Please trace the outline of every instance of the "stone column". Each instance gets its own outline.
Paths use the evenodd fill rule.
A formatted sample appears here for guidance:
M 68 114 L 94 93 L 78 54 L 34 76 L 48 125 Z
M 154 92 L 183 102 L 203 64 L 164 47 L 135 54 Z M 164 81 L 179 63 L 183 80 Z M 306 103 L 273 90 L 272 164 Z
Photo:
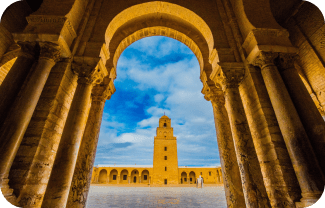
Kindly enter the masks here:
M 130 185 L 131 177 L 131 176 L 128 176 L 128 182 Z
M 3 125 L 0 130 L 0 137 L 2 141 L 0 149 L 0 185 L 2 188 L 3 181 L 7 181 L 8 176 L 11 166 L 21 142 L 27 128 L 47 79 L 52 68 L 59 59 L 60 57 L 60 51 L 58 45 L 48 42 L 40 42 L 40 56 L 37 64 L 35 68 L 31 73 L 20 92 L 20 94 L 14 102 Z
M 31 70 L 33 64 L 35 60 L 37 51 L 36 42 L 17 42 L 21 49 L 15 62 L 6 76 L 0 87 L 0 128 L 3 123 L 6 117 L 8 112 L 19 92 L 28 74 Z
M 73 70 L 79 75 L 78 84 L 63 132 L 51 175 L 43 201 L 42 207 L 46 208 L 57 207 L 66 207 L 67 202 L 73 176 L 77 160 L 79 149 L 86 125 L 91 104 L 91 94 L 94 84 L 99 78 L 100 70 L 97 71 L 97 68 L 83 64 L 83 65 L 73 63 L 72 66 Z
M 244 69 L 230 68 L 222 68 L 222 76 L 219 78 L 225 98 L 225 106 L 229 117 L 229 121 L 236 152 L 237 160 L 241 177 L 246 206 L 247 208 L 264 207 L 271 207 L 264 184 L 260 166 L 257 157 L 256 152 L 251 135 L 244 110 L 238 87 L 244 76 Z
M 220 159 L 223 175 L 225 175 L 224 186 L 228 208 L 246 207 L 245 202 L 241 181 L 241 179 L 234 146 L 228 115 L 225 106 L 225 101 L 223 93 L 219 88 L 219 90 L 213 85 L 209 86 L 206 82 L 202 91 L 206 99 L 211 101 L 213 109 L 217 139 L 219 151 Z M 217 177 L 218 183 L 221 183 L 220 176 L 218 172 Z
M 117 184 L 119 184 L 120 180 L 120 175 L 118 175 L 117 178 Z
M 23 163 L 25 164 L 31 163 L 23 179 L 21 177 L 22 183 L 19 194 L 17 195 L 19 203 L 22 207 L 41 207 L 42 202 L 51 173 L 57 151 L 68 114 L 77 85 L 77 75 L 74 74 L 71 69 L 71 65 L 68 61 L 63 62 L 58 62 L 52 71 L 46 84 L 31 121 L 40 120 L 45 123 L 39 127 L 37 124 L 32 125 L 32 129 L 36 125 L 38 126 L 37 130 L 40 131 L 39 142 L 35 142 L 36 135 L 33 141 L 38 145 L 31 161 Z M 31 127 L 30 123 L 22 142 L 26 141 L 26 136 L 28 136 L 28 132 Z M 54 80 L 57 82 L 57 86 L 53 87 L 49 83 L 54 82 L 52 78 L 60 78 Z M 64 74 L 62 77 L 61 73 L 56 73 L 57 70 L 63 70 Z M 19 179 L 11 178 L 13 185 Z M 41 114 L 45 116 L 41 117 L 35 117 L 35 114 Z M 48 108 L 43 108 L 45 102 L 48 106 Z M 22 151 L 22 145 L 17 152 Z M 17 158 L 16 158 L 13 164 L 14 168 Z M 50 94 L 48 89 L 51 89 Z M 49 97 L 55 97 L 53 98 L 49 99 Z M 12 169 L 10 173 L 12 175 Z
M 92 101 L 90 110 L 87 122 L 81 144 L 78 155 L 78 157 L 70 189 L 68 200 L 67 207 L 85 207 L 90 185 L 90 183 L 97 147 L 100 130 L 105 102 L 111 95 L 112 91 L 109 87 L 105 86 L 96 85 L 92 92 Z M 109 173 L 107 179 L 107 183 L 109 183 Z
M 303 198 L 301 199 L 301 203 L 297 203 L 297 207 L 311 205 L 319 199 L 324 189 L 324 177 L 315 156 L 307 135 L 294 105 L 278 70 L 273 61 L 278 55 L 277 53 L 265 52 L 260 52 L 260 54 L 256 59 L 253 64 L 260 67 L 263 78 L 273 107 L 285 142 L 301 189 Z
M 139 184 L 141 184 L 141 175 L 139 175 Z
M 299 56 L 295 54 L 290 54 L 280 53 L 278 58 L 276 60 L 276 65 L 277 65 L 282 78 L 286 86 L 295 107 L 307 134 L 310 142 L 317 158 L 320 166 L 324 175 L 325 171 L 325 164 L 324 160 L 325 156 L 325 123 L 323 119 L 311 97 L 306 87 L 302 81 L 296 69 L 294 64 L 295 60 L 299 58 Z

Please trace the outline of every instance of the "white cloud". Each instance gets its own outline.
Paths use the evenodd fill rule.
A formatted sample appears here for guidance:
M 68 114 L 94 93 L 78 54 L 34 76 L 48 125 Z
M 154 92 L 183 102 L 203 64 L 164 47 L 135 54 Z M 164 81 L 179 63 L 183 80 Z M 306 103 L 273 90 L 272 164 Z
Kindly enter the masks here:
M 166 98 L 165 97 L 163 94 L 158 94 L 154 96 L 154 98 L 155 102 L 159 103 Z
M 137 102 L 145 102 L 144 97 L 148 93 L 148 89 L 153 89 L 156 93 L 151 95 L 154 101 L 144 110 L 147 117 L 136 123 L 136 128 L 131 132 L 125 132 L 119 135 L 112 129 L 104 133 L 101 132 L 100 140 L 109 137 L 103 144 L 124 143 L 130 142 L 132 145 L 119 149 L 110 150 L 110 153 L 124 155 L 122 159 L 118 159 L 102 154 L 98 157 L 107 160 L 107 157 L 121 163 L 138 161 L 142 161 L 147 164 L 152 164 L 153 142 L 159 120 L 164 113 L 172 119 L 172 127 L 174 127 L 174 134 L 177 138 L 179 162 L 181 161 L 180 165 L 191 165 L 218 164 L 217 159 L 218 153 L 213 114 L 211 103 L 205 100 L 201 92 L 203 86 L 199 79 L 200 73 L 199 65 L 194 54 L 190 59 L 186 58 L 174 63 L 170 63 L 164 64 L 151 68 L 149 63 L 144 63 L 139 57 L 128 59 L 122 56 L 119 61 L 117 75 L 117 81 L 126 85 L 125 80 L 127 79 L 135 82 L 135 88 L 139 90 L 139 95 L 135 98 Z M 158 37 L 158 41 L 144 39 L 130 47 L 157 57 L 162 57 L 174 51 L 180 51 L 184 53 L 192 53 L 185 47 L 180 47 L 172 41 L 168 40 L 162 44 Z M 118 118 L 113 118 L 112 123 L 107 122 L 103 122 L 103 126 L 110 125 L 115 128 L 124 128 L 125 125 L 118 122 Z M 131 102 L 126 105 L 131 108 L 137 105 Z M 213 158 L 204 162 L 207 157 Z

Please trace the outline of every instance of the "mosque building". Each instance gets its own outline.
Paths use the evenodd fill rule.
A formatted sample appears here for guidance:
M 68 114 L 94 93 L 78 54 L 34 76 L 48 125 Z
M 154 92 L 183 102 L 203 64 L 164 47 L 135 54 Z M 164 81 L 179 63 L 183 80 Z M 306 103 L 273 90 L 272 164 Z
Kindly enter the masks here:
M 222 184 L 223 182 L 221 170 L 221 167 L 198 167 L 178 166 L 177 145 L 177 140 L 173 133 L 173 129 L 171 126 L 171 119 L 165 115 L 159 119 L 159 127 L 157 127 L 156 135 L 154 141 L 153 165 L 115 165 L 111 166 L 107 165 L 99 165 L 93 168 L 92 183 L 117 184 L 135 184 L 162 185 L 193 184 L 195 183 L 200 174 L 204 179 L 204 183 L 209 184 Z

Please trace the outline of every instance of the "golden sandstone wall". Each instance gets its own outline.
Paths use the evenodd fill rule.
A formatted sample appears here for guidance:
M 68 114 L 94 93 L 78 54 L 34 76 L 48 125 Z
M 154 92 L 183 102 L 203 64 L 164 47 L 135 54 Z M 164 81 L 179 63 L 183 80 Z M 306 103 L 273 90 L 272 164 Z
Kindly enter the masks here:
M 93 172 L 91 179 L 91 184 L 110 184 L 108 185 L 120 184 L 124 185 L 129 184 L 130 186 L 134 185 L 138 185 L 163 186 L 172 186 L 182 184 L 195 184 L 197 178 L 201 175 L 204 179 L 204 184 L 222 184 L 223 180 L 221 171 L 221 167 L 183 167 L 181 166 L 176 169 L 177 173 L 177 177 L 176 182 L 169 183 L 169 179 L 167 184 L 163 183 L 163 179 L 167 178 L 168 180 L 168 175 L 162 175 L 162 183 L 153 183 L 153 167 L 147 166 L 143 167 L 140 165 L 136 166 L 129 167 L 127 166 L 124 167 L 120 166 L 108 166 L 94 167 Z
M 324 118 L 325 92 L 324 17 L 314 5 L 301 0 L 174 0 L 162 1 L 140 0 L 117 1 L 113 0 L 22 0 L 10 6 L 1 18 L 0 28 L 0 184 L 2 192 L 9 201 L 21 207 L 85 207 L 91 179 L 104 105 L 115 91 L 116 63 L 123 50 L 135 41 L 148 36 L 161 35 L 173 38 L 186 44 L 198 58 L 204 98 L 212 104 L 220 156 L 223 180 L 228 207 L 250 207 L 299 208 L 314 204 L 322 194 L 325 183 L 325 125 Z M 176 181 L 176 158 L 173 163 L 172 181 Z M 193 168 L 185 177 L 190 178 L 196 173 Z M 178 183 L 183 179 L 178 166 Z M 105 172 L 99 178 L 105 181 Z

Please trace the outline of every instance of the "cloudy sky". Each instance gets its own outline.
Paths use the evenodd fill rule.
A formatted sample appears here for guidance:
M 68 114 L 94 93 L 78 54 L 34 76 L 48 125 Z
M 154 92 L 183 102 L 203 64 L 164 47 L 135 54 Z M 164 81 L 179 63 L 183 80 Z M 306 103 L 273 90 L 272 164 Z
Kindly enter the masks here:
M 173 39 L 159 36 L 145 38 L 134 43 L 125 50 L 119 60 L 117 68 L 117 77 L 114 83 L 116 88 L 115 94 L 106 102 L 99 140 L 95 164 L 138 165 L 153 165 L 153 144 L 159 119 L 164 113 L 171 118 L 172 125 L 177 141 L 179 166 L 220 166 L 219 157 L 211 103 L 205 100 L 201 92 L 203 86 L 199 78 L 200 71 L 197 59 L 188 47 Z

